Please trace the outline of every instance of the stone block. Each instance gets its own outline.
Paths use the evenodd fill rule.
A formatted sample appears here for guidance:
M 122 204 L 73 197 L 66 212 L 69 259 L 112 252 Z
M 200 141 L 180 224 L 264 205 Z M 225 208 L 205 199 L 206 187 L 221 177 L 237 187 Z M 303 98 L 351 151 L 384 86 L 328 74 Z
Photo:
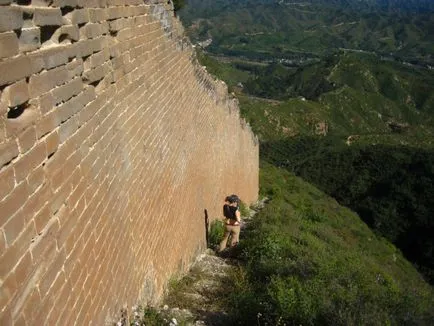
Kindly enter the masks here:
M 33 19 L 33 23 L 38 26 L 59 26 L 63 24 L 63 20 L 61 10 L 58 8 L 35 8 L 34 10 Z
M 48 70 L 68 63 L 69 57 L 74 55 L 70 51 L 70 45 L 64 45 L 60 44 L 55 46 L 47 48 L 43 48 L 35 52 L 30 53 L 27 57 L 31 59 L 32 63 L 36 62 L 44 68 Z M 34 71 L 32 73 L 40 72 L 38 71 Z M 33 71 L 35 68 L 32 67 Z
M 36 146 L 25 155 L 20 158 L 14 166 L 15 175 L 17 182 L 21 182 L 25 178 L 37 167 L 45 160 L 46 156 L 46 148 L 44 143 L 40 143 Z
M 31 0 L 31 5 L 35 7 L 49 7 L 51 2 L 53 1 L 47 0 Z
M 54 98 L 54 104 L 58 104 L 62 102 L 66 102 L 68 100 L 72 97 L 78 95 L 83 90 L 83 86 L 84 86 L 82 81 L 81 78 L 76 78 L 69 82 L 69 83 L 62 86 L 56 88 L 52 90 L 52 94 Z
M 0 59 L 13 56 L 17 54 L 19 49 L 18 44 L 18 40 L 17 35 L 13 32 L 7 32 L 3 33 L 0 33 Z
M 0 86 L 14 82 L 24 78 L 32 74 L 32 65 L 29 57 L 23 56 L 18 57 L 10 58 L 0 62 Z
M 41 41 L 40 28 L 38 27 L 34 27 L 30 28 L 24 28 L 21 30 L 21 34 L 19 40 L 19 48 L 20 52 L 24 52 L 33 51 L 39 49 L 41 46 Z
M 70 80 L 77 76 L 80 76 L 83 72 L 84 68 L 83 63 L 83 61 L 80 57 L 79 59 L 75 59 L 66 65 L 66 68 L 68 72 Z
M 0 204 L 0 225 L 4 225 L 9 219 L 11 217 L 22 207 L 29 196 L 27 184 L 24 182 L 15 187 L 12 193 L 4 200 Z
M 88 9 L 77 9 L 67 14 L 64 18 L 70 22 L 72 24 L 84 24 L 88 22 L 89 22 L 89 13 Z
M 29 94 L 28 85 L 25 79 L 22 80 L 11 85 L 6 87 L 3 92 L 2 95 L 2 100 L 5 100 L 8 106 L 8 107 L 12 108 L 24 103 L 29 100 Z
M 90 56 L 84 63 L 84 70 L 86 70 L 86 71 L 91 69 L 102 65 L 110 59 L 110 54 L 109 50 L 106 48 L 101 51 Z
M 7 142 L 0 144 L 0 167 L 4 167 L 3 166 L 11 161 L 19 155 L 18 145 L 17 144 L 15 140 L 11 140 Z
M 65 66 L 62 66 L 57 68 L 42 72 L 42 73 L 31 76 L 29 80 L 29 84 L 30 96 L 33 98 L 39 97 L 39 96 L 48 92 L 57 86 L 64 84 L 69 80 L 69 74 Z
M 106 0 L 78 0 L 78 5 L 81 7 L 89 8 L 93 8 L 106 7 Z
M 55 43 L 66 43 L 68 44 L 72 42 L 70 41 L 76 41 L 79 39 L 80 35 L 78 26 L 74 25 L 64 25 L 59 28 L 53 35 L 53 36 L 51 40 Z
M 77 0 L 54 0 L 52 4 L 53 7 L 70 7 L 75 8 L 79 6 L 79 1 Z
M 108 28 L 108 24 L 109 23 L 105 22 L 101 24 L 97 23 L 89 23 L 84 26 L 80 29 L 80 38 L 83 39 L 91 39 L 96 38 L 104 34 L 107 34 L 109 30 Z
M 60 142 L 58 132 L 56 131 L 47 136 L 46 141 L 45 139 L 46 146 L 47 156 L 49 156 L 56 152 Z
M 14 30 L 19 29 L 23 26 L 23 13 L 20 7 L 6 6 L 0 6 L 0 32 L 5 32 Z
M 6 168 L 2 168 L 0 171 L 0 185 L 1 183 L 0 192 L 0 201 L 7 195 L 12 191 L 15 185 L 15 179 L 13 169 L 12 167 L 8 167 Z M 1 232 L 0 235 L 1 237 Z
M 108 14 L 106 9 L 105 8 L 103 9 L 97 8 L 99 9 L 89 9 L 89 14 L 90 22 L 96 23 L 99 22 L 105 22 L 108 18 Z
M 25 153 L 31 148 L 32 148 L 36 141 L 36 131 L 34 126 L 31 126 L 25 130 L 18 136 L 18 140 L 20 153 L 24 154 Z

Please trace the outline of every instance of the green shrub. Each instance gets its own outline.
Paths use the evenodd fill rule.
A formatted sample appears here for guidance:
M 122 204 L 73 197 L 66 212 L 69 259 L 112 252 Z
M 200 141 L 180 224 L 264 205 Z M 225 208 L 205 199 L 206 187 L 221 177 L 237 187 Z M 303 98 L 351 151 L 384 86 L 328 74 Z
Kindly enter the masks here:
M 135 325 L 158 326 L 164 325 L 167 324 L 167 320 L 164 317 L 159 311 L 152 307 L 148 306 L 144 307 L 138 307 L 134 314 L 130 323 L 131 326 Z
M 174 8 L 175 11 L 177 11 L 181 9 L 185 6 L 185 0 L 173 0 Z
M 210 248 L 214 248 L 218 246 L 222 240 L 224 235 L 225 227 L 224 229 L 224 224 L 222 220 L 215 220 L 211 222 L 209 233 L 209 244 Z
M 247 217 L 251 214 L 250 213 L 248 206 L 242 201 L 241 200 L 239 207 L 241 216 L 243 217 Z

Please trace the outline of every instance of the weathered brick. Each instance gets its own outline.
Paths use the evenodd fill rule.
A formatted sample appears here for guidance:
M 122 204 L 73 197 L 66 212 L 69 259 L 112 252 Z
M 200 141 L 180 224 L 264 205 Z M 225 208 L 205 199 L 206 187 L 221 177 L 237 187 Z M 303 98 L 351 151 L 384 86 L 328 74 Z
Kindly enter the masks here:
M 21 80 L 5 88 L 2 95 L 2 99 L 6 101 L 7 105 L 10 107 L 14 107 L 19 105 L 29 100 L 29 95 L 28 86 L 25 80 Z
M 41 295 L 44 296 L 47 294 L 51 286 L 54 286 L 55 281 L 61 276 L 61 286 L 64 282 L 63 272 L 61 272 L 63 266 L 66 259 L 64 249 L 58 253 L 56 253 L 56 257 L 54 259 L 47 268 L 47 272 L 41 277 L 39 284 L 39 290 Z M 56 291 L 51 291 L 54 292 Z
M 51 70 L 42 72 L 39 74 L 31 76 L 29 82 L 30 97 L 37 97 L 51 90 L 57 86 L 64 84 L 68 81 L 70 77 L 68 72 L 65 66 L 63 66 Z
M 1 303 L 0 301 L 0 305 L 6 308 L 2 311 L 0 311 L 0 324 L 6 326 L 10 326 L 14 325 L 12 317 L 11 309 L 10 307 L 6 307 L 6 305 Z M 0 288 L 0 292 L 1 294 L 0 296 L 1 298 L 3 294 L 1 289 Z M 6 296 L 5 297 L 6 299 Z
M 36 127 L 37 135 L 38 139 L 51 132 L 60 124 L 60 120 L 59 113 L 55 111 L 54 111 L 45 115 L 42 119 L 37 122 Z
M 33 23 L 38 26 L 48 26 L 48 25 L 52 26 L 59 25 L 59 26 L 63 24 L 62 14 L 60 9 L 58 8 L 46 8 L 36 7 L 34 10 L 33 19 Z
M 84 70 L 89 70 L 93 68 L 97 67 L 103 64 L 110 59 L 110 53 L 108 49 L 103 49 L 103 50 L 90 56 L 84 63 Z
M 83 72 L 83 80 L 88 83 L 92 83 L 96 81 L 98 81 L 104 78 L 105 77 L 111 72 L 112 68 L 111 62 L 106 62 L 106 63 L 88 71 Z
M 51 199 L 52 195 L 51 190 L 49 186 L 44 184 L 37 192 L 33 193 L 26 203 L 22 209 L 26 223 L 34 219 L 35 214 L 42 210 L 45 204 Z M 36 226 L 36 219 L 35 224 Z
M 37 63 L 36 69 L 33 65 L 32 67 L 33 73 L 39 72 L 43 69 L 50 69 L 64 65 L 68 63 L 69 58 L 75 55 L 70 45 L 59 44 L 54 46 L 40 49 L 36 51 L 29 53 L 26 57 L 30 59 L 32 63 Z M 42 69 L 37 70 L 41 65 Z
M 33 261 L 37 264 L 41 264 L 45 263 L 46 259 L 52 258 L 56 252 L 56 244 L 55 237 L 59 229 L 59 226 L 56 220 L 52 220 L 43 230 L 43 231 L 38 233 L 39 235 L 32 244 L 31 248 L 30 248 L 32 256 Z
M 51 211 L 48 205 L 45 206 L 40 210 L 34 218 L 35 228 L 36 226 L 36 231 L 39 233 L 41 233 L 48 223 L 52 216 Z
M 13 32 L 7 32 L 3 33 L 0 33 L 0 59 L 13 56 L 17 54 L 19 49 L 18 44 L 18 39 L 15 33 Z
M 0 62 L 0 86 L 3 85 L 8 84 L 12 82 L 17 81 L 31 75 L 34 70 L 31 63 L 30 59 L 26 56 L 17 57 L 6 59 Z
M 48 112 L 52 110 L 54 107 L 54 98 L 52 94 L 50 93 L 46 93 L 39 98 L 39 108 L 42 115 L 44 115 Z
M 0 167 L 1 167 L 8 163 L 13 159 L 17 157 L 19 153 L 17 142 L 13 140 L 11 140 L 8 142 L 0 144 Z
M 19 51 L 22 52 L 27 52 L 36 50 L 40 48 L 41 46 L 41 32 L 39 27 L 28 27 L 30 28 L 25 28 L 21 29 L 21 34 L 19 40 Z
M 70 82 L 62 86 L 56 88 L 52 90 L 55 105 L 60 103 L 68 100 L 72 97 L 78 95 L 83 89 L 83 83 L 81 79 L 82 78 L 75 78 Z
M 3 226 L 9 219 L 11 217 L 23 206 L 29 195 L 27 186 L 27 182 L 23 182 L 16 187 L 15 187 L 8 197 L 7 197 L 0 202 L 0 225 Z
M 19 135 L 22 130 L 24 130 L 34 123 L 39 117 L 39 113 L 36 109 L 34 105 L 35 104 L 33 101 L 28 104 L 24 105 L 24 109 L 22 113 L 16 118 L 6 120 L 6 135 L 11 138 Z M 12 109 L 16 110 L 17 108 Z
M 69 298 L 71 294 L 72 288 L 69 283 L 65 278 L 64 273 L 61 273 L 57 279 L 51 290 L 56 294 L 56 304 L 53 305 L 52 309 L 46 319 L 47 324 L 50 325 L 56 324 L 61 316 L 64 309 L 68 309 L 70 308 L 67 304 Z
M 14 167 L 15 175 L 17 182 L 20 182 L 24 179 L 36 168 L 46 159 L 47 155 L 46 150 L 45 143 L 40 143 L 23 156 L 15 163 Z
M 30 252 L 27 252 L 18 264 L 15 270 L 15 275 L 18 287 L 23 288 L 24 285 L 34 270 L 34 266 L 32 261 Z
M 25 315 L 29 320 L 33 320 L 40 308 L 41 299 L 37 288 L 33 288 L 33 289 L 30 293 L 26 298 L 23 304 L 23 311 Z
M 54 35 L 53 34 L 52 40 L 57 43 L 63 43 L 66 41 L 70 41 L 68 42 L 74 41 L 78 41 L 80 37 L 79 29 L 78 26 L 74 25 L 63 25 L 58 29 Z
M 44 183 L 45 179 L 45 175 L 44 171 L 43 166 L 40 166 L 31 173 L 28 175 L 27 180 L 28 185 L 29 193 L 33 193 Z
M 36 141 L 36 131 L 34 126 L 31 126 L 24 130 L 18 137 L 18 139 L 19 149 L 22 154 L 26 153 L 30 148 L 32 148 Z
M 12 191 L 15 185 L 15 179 L 13 169 L 14 168 L 10 166 L 0 170 L 0 186 L 1 184 L 0 191 L 0 201 L 1 203 L 2 199 Z
M 7 304 L 11 301 L 13 296 L 17 290 L 17 285 L 14 273 L 11 273 L 3 280 L 2 285 L 0 288 L 0 306 L 5 308 Z
M 5 238 L 4 233 L 1 229 L 0 231 L 0 252 L 5 252 L 6 248 L 6 242 Z
M 80 29 L 80 38 L 83 39 L 91 39 L 96 38 L 100 36 L 109 32 L 109 26 L 107 22 L 103 22 L 105 23 L 89 23 L 84 26 Z
M 23 14 L 21 10 L 22 9 L 18 7 L 6 6 L 0 6 L 0 32 L 5 32 L 21 28 L 23 24 Z
M 35 237 L 36 233 L 33 222 L 26 225 L 24 231 L 19 235 L 18 240 L 14 242 L 12 246 L 8 247 L 6 251 L 0 256 L 0 278 L 5 278 L 14 268 L 20 260 L 25 254 L 28 250 L 33 238 Z
M 75 59 L 66 65 L 66 69 L 68 70 L 69 78 L 71 79 L 82 74 L 83 70 L 83 60 L 80 58 L 76 59 Z
M 72 117 L 64 123 L 61 124 L 59 131 L 59 139 L 60 143 L 64 143 L 66 140 L 70 138 L 72 134 L 74 134 L 77 130 L 79 126 L 78 127 L 78 122 L 76 118 Z
M 72 12 L 67 14 L 65 18 L 69 20 L 71 23 L 72 24 L 83 24 L 89 22 L 89 13 L 88 9 L 77 9 Z
M 5 236 L 6 237 L 6 241 L 9 246 L 13 244 L 13 243 L 24 228 L 25 222 L 25 217 L 22 210 L 20 210 L 13 215 L 3 227 Z
M 45 141 L 46 145 L 47 156 L 50 156 L 55 153 L 58 147 L 60 142 L 59 133 L 56 131 L 47 136 L 47 137 Z

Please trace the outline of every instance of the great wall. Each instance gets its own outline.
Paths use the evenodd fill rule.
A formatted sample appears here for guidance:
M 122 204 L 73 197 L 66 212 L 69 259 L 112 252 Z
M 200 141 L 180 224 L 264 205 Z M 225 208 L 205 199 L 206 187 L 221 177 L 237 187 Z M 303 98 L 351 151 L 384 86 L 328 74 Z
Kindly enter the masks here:
M 226 85 L 213 79 L 196 61 L 193 48 L 183 36 L 182 26 L 174 16 L 172 2 L 165 0 L 0 0 L 0 325 L 112 325 L 121 310 L 140 302 L 158 302 L 170 277 L 186 270 L 194 257 L 206 248 L 205 233 L 205 214 L 211 219 L 219 217 L 224 195 L 236 192 L 247 203 L 257 200 L 259 145 L 248 125 L 240 119 L 237 101 L 228 96 Z

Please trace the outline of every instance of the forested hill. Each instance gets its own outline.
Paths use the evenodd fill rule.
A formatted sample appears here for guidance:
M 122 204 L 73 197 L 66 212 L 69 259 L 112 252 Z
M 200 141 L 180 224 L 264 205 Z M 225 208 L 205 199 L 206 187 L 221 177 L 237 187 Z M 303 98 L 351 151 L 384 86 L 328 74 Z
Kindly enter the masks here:
M 223 0 L 189 0 L 188 5 L 180 11 L 180 16 L 194 42 L 212 39 L 212 43 L 207 49 L 210 53 L 233 56 L 262 59 L 291 58 L 296 54 L 320 55 L 340 48 L 344 48 L 375 52 L 401 60 L 434 65 L 434 1 L 362 1 L 340 0 L 330 1 L 320 0 L 300 1 L 268 0 L 243 0 L 239 1 Z

